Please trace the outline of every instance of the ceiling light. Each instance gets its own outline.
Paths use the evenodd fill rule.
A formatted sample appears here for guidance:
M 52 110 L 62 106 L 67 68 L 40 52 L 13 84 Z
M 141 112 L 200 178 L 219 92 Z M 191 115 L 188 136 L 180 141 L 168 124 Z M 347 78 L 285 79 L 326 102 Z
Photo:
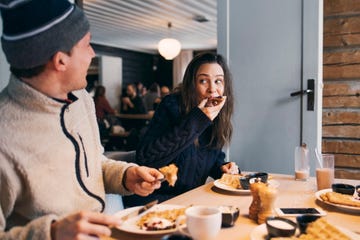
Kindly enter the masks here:
M 165 38 L 161 40 L 160 40 L 158 44 L 158 50 L 161 56 L 162 56 L 167 60 L 171 60 L 173 59 L 180 53 L 181 49 L 181 43 L 177 40 L 173 38 Z M 168 29 L 170 29 L 172 25 L 170 21 L 168 24 Z

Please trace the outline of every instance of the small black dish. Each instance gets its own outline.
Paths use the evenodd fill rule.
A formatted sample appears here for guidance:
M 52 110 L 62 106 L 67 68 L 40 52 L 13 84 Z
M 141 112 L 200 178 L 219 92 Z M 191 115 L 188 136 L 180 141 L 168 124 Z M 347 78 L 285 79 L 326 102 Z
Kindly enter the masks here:
M 342 194 L 353 195 L 355 190 L 355 187 L 353 185 L 347 184 L 338 183 L 336 184 L 332 184 L 332 188 L 333 192 L 341 193 Z
M 297 225 L 294 221 L 281 217 L 268 217 L 266 220 L 266 226 L 268 233 L 269 237 L 289 237 L 294 235 L 297 227 Z
M 249 174 L 243 177 L 240 177 L 240 184 L 242 188 L 246 190 L 250 188 L 250 184 L 254 182 L 259 179 L 260 179 L 261 182 L 267 183 L 268 177 L 268 173 L 263 172 L 259 172 L 257 173 Z
M 320 216 L 312 215 L 308 215 L 304 214 L 306 215 L 301 215 L 296 217 L 296 220 L 298 224 L 299 229 L 301 234 L 306 233 L 306 229 L 309 223 L 313 222 L 319 218 L 320 218 Z
M 222 227 L 230 227 L 234 226 L 235 223 L 239 216 L 240 212 L 239 208 L 237 208 L 233 206 L 220 206 L 219 208 L 222 214 Z
M 166 235 L 161 238 L 161 240 L 192 240 L 192 238 L 188 236 L 180 234 L 169 234 L 171 235 Z
M 356 188 L 356 192 L 358 197 L 360 198 L 360 185 L 357 185 Z

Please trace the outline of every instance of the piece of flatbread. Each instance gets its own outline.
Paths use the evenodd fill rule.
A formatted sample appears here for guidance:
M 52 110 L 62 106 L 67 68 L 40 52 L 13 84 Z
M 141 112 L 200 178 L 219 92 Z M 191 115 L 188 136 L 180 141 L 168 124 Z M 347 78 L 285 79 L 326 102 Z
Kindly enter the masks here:
M 348 205 L 346 206 L 360 207 L 360 201 L 355 199 L 352 195 L 343 194 L 335 192 L 327 192 L 320 195 L 321 199 L 325 201 L 337 204 Z
M 159 169 L 160 172 L 165 176 L 165 180 L 168 181 L 168 182 L 170 186 L 174 186 L 177 180 L 177 175 L 178 169 L 176 165 L 175 164 L 171 164 L 167 166 L 165 166 Z

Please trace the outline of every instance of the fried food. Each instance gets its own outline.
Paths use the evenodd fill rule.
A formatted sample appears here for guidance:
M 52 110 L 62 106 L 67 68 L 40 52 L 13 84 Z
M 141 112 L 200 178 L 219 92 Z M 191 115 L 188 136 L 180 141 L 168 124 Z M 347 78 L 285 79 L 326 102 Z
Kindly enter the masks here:
M 176 209 L 167 210 L 159 211 L 152 211 L 147 213 L 143 216 L 137 221 L 137 226 L 138 226 L 142 229 L 150 231 L 162 230 L 167 229 L 171 229 L 176 227 L 176 219 L 180 216 L 185 214 L 185 212 L 186 208 L 180 208 Z
M 337 228 L 326 221 L 325 218 L 320 218 L 315 221 L 309 224 L 306 230 L 306 234 L 302 234 L 298 237 L 292 236 L 294 237 L 286 237 L 270 238 L 273 240 L 282 240 L 286 239 L 297 240 L 351 240 L 351 238 L 346 235 Z
M 219 182 L 228 186 L 230 186 L 237 189 L 241 188 L 240 181 L 241 174 L 235 174 L 223 173 L 222 177 L 220 178 Z
M 338 229 L 334 226 L 328 223 L 325 219 L 326 218 L 320 218 L 315 221 L 309 224 L 306 230 L 306 234 L 302 234 L 298 239 L 303 240 L 311 240 L 315 239 L 322 240 L 351 240 L 348 236 L 343 233 Z
M 323 201 L 325 201 L 336 204 L 340 204 L 350 206 L 356 207 L 360 207 L 360 201 L 355 199 L 352 195 L 343 194 L 335 192 L 327 192 L 320 195 L 320 196 Z
M 174 186 L 177 180 L 177 175 L 178 169 L 176 165 L 175 164 L 171 164 L 168 166 L 166 166 L 159 169 L 160 172 L 165 176 L 165 180 L 168 181 L 168 182 L 170 186 Z

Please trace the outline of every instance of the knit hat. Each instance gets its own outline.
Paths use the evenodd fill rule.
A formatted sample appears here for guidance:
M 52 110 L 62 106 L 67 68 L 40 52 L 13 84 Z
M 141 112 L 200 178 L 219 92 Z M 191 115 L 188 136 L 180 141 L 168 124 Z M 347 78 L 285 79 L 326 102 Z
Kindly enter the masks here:
M 83 38 L 85 34 L 89 31 L 89 24 L 82 10 L 72 4 L 67 0 L 0 0 L 1 15 L 3 20 L 3 33 L 1 40 L 3 50 L 10 65 L 15 68 L 22 69 L 27 69 L 46 64 L 57 51 L 69 52 L 76 43 Z

